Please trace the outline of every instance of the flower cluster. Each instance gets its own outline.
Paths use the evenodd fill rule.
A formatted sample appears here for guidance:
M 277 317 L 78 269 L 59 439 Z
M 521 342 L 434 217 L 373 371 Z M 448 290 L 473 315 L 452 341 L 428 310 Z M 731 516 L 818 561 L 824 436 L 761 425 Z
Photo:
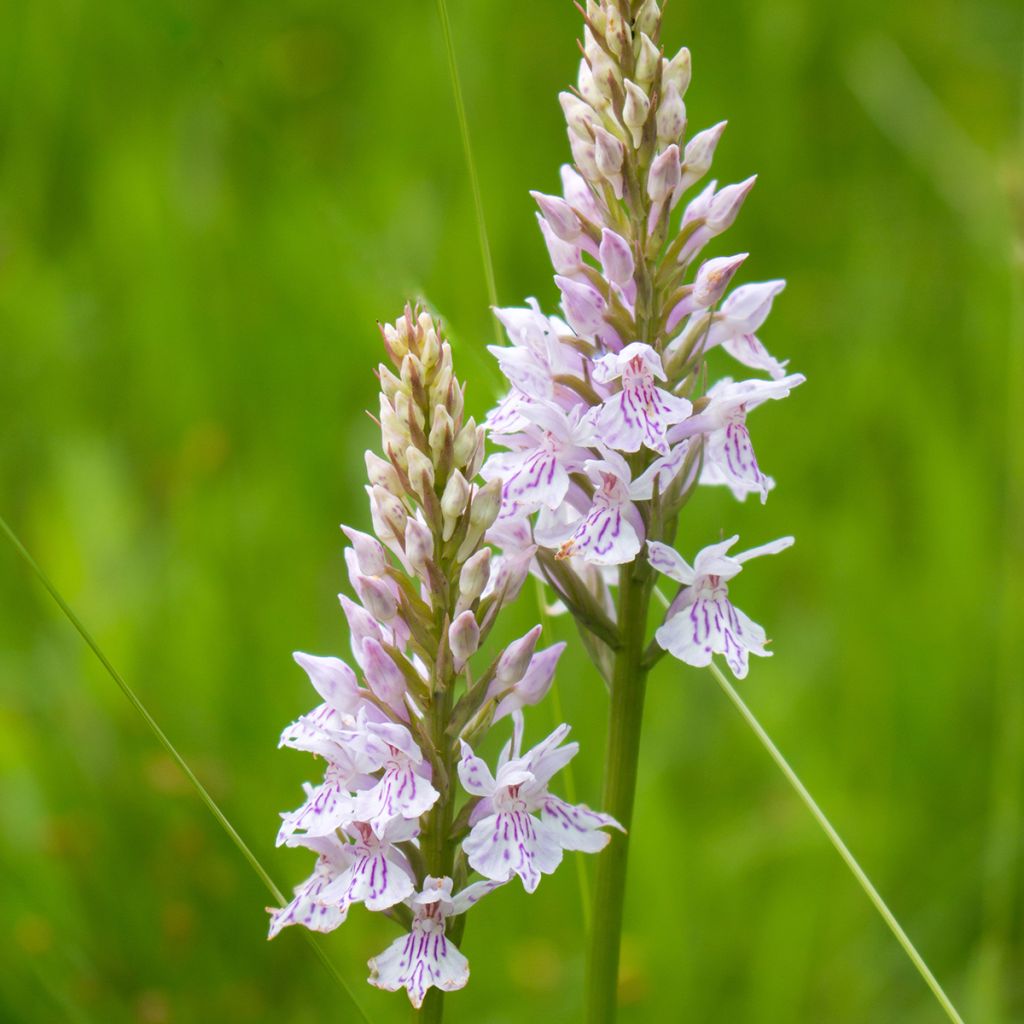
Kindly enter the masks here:
M 756 179 L 720 187 L 714 180 L 693 194 L 709 171 L 725 122 L 688 137 L 685 97 L 691 74 L 690 53 L 684 48 L 669 59 L 659 46 L 661 14 L 656 1 L 588 0 L 577 88 L 560 94 L 574 163 L 561 169 L 562 195 L 533 194 L 561 298 L 562 317 L 544 315 L 537 304 L 497 310 L 511 345 L 492 349 L 511 388 L 488 418 L 488 428 L 507 451 L 491 456 L 482 469 L 485 479 L 503 479 L 501 512 L 489 536 L 511 558 L 533 552 L 532 562 L 587 631 L 599 664 L 606 664 L 617 641 L 614 604 L 608 590 L 624 578 L 611 567 L 622 567 L 649 589 L 656 569 L 682 585 L 655 637 L 659 645 L 687 663 L 706 666 L 714 653 L 722 654 L 737 677 L 746 675 L 749 654 L 766 655 L 764 631 L 729 604 L 727 583 L 745 556 L 726 557 L 721 543 L 703 550 L 691 570 L 670 548 L 680 511 L 698 485 L 725 485 L 740 501 L 753 492 L 764 502 L 775 482 L 760 469 L 747 424 L 748 413 L 767 400 L 781 399 L 804 380 L 768 353 L 757 336 L 783 281 L 730 286 L 748 254 L 702 257 L 708 244 L 732 225 Z M 708 362 L 719 349 L 741 369 L 765 375 L 747 380 L 721 379 L 707 387 Z M 792 542 L 788 538 L 746 555 L 779 550 Z
M 403 318 L 382 330 L 392 368 L 379 366 L 382 456 L 367 451 L 368 492 L 374 535 L 344 528 L 351 545 L 344 552 L 354 598 L 341 595 L 357 671 L 338 658 L 295 654 L 323 702 L 283 730 L 281 745 L 312 753 L 325 762 L 323 781 L 307 787 L 303 806 L 283 816 L 277 844 L 306 847 L 318 855 L 314 870 L 285 907 L 271 911 L 270 937 L 292 923 L 327 932 L 342 924 L 354 903 L 393 917 L 407 933 L 369 962 L 371 983 L 387 990 L 404 989 L 418 1008 L 431 987 L 451 991 L 467 983 L 468 963 L 453 941 L 461 934 L 461 915 L 482 896 L 518 875 L 528 892 L 559 865 L 564 850 L 598 851 L 608 842 L 612 818 L 565 802 L 548 792 L 548 781 L 578 752 L 564 724 L 530 751 L 522 752 L 524 708 L 541 700 L 549 689 L 564 643 L 538 651 L 539 626 L 473 668 L 502 607 L 517 596 L 533 554 L 528 549 L 497 559 L 483 540 L 499 514 L 501 483 L 475 483 L 484 457 L 484 429 L 463 415 L 463 388 L 453 374 L 450 347 L 430 316 L 407 309 Z M 493 773 L 472 749 L 493 725 L 508 716 L 513 731 Z

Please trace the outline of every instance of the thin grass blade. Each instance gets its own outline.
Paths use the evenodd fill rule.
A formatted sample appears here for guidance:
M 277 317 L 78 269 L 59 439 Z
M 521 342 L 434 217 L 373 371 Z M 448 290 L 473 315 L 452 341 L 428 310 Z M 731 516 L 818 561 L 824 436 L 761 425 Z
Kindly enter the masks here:
M 865 872 L 788 762 L 718 666 L 712 663 L 709 668 L 720 687 L 745 720 L 825 834 L 891 931 L 923 979 L 950 1020 L 957 1024 L 965 1024 L 957 1010 Z
M 75 629 L 168 754 L 183 773 L 209 811 L 276 901 L 282 905 L 287 901 L 266 870 L 135 693 L 112 664 L 89 632 L 4 519 L 0 516 L 0 528 Z M 359 1019 L 368 1024 L 369 1020 L 342 976 L 313 935 L 303 929 L 302 933 L 319 959 L 346 995 Z

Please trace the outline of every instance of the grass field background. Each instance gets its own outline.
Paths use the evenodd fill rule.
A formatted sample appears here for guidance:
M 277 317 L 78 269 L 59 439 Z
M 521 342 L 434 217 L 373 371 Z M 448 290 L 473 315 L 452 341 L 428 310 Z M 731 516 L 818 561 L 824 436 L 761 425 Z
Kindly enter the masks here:
M 278 812 L 297 805 L 312 762 L 275 746 L 279 729 L 314 701 L 290 651 L 349 652 L 336 593 L 345 585 L 339 522 L 367 527 L 361 451 L 374 443 L 376 326 L 421 296 L 446 320 L 473 410 L 483 413 L 498 394 L 483 271 L 435 5 L 424 1 L 241 3 L 6 0 L 0 21 L 0 507 L 283 887 L 309 874 L 306 854 L 273 848 Z M 851 845 L 971 1024 L 1024 1021 L 1022 864 L 1024 559 L 1024 303 L 1021 293 L 1023 8 L 1012 0 L 907 3 L 783 0 L 700 4 L 679 0 L 666 9 L 666 44 L 692 47 L 691 126 L 731 121 L 715 164 L 720 182 L 761 174 L 739 221 L 713 253 L 751 252 L 742 280 L 789 279 L 761 337 L 809 381 L 790 400 L 751 418 L 760 460 L 779 484 L 765 508 L 707 491 L 689 507 L 678 541 L 685 555 L 734 530 L 751 544 L 794 532 L 795 549 L 752 566 L 733 588 L 737 603 L 770 631 L 776 656 L 756 663 L 741 690 Z M 265 891 L 11 549 L 0 544 L 0 1014 L 2 1022 L 347 1022 L 351 1011 L 297 934 L 266 943 Z M 942 1013 L 829 846 L 708 674 L 664 661 L 650 684 L 624 948 L 623 1022 L 934 1024 Z M 570 2 L 452 3 L 451 14 L 502 303 L 557 301 L 527 189 L 554 190 L 567 151 L 555 93 L 575 76 L 577 16 Z M 578 1019 L 584 942 L 578 876 L 571 860 L 532 897 L 509 885 L 472 914 L 464 945 L 474 977 L 448 1007 L 453 1024 Z M 583 749 L 575 768 L 580 799 L 598 801 L 607 695 L 563 620 L 554 631 L 570 641 L 558 693 Z M 388 922 L 358 911 L 325 944 L 376 1023 L 408 1019 L 406 1001 L 366 987 L 364 962 L 395 937 Z M 529 589 L 503 628 L 511 638 L 537 615 Z M 535 739 L 555 724 L 546 705 L 530 719 Z

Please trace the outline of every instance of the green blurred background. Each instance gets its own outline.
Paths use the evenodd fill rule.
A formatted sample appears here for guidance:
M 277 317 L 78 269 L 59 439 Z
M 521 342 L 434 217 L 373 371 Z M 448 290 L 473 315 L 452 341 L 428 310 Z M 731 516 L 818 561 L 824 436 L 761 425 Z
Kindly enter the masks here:
M 279 810 L 295 807 L 312 762 L 275 746 L 280 728 L 314 701 L 291 650 L 348 654 L 336 593 L 344 584 L 339 521 L 366 527 L 361 451 L 373 442 L 375 319 L 394 318 L 406 297 L 425 296 L 448 323 L 475 412 L 496 397 L 484 279 L 434 3 L 5 0 L 0 15 L 0 513 L 9 518 L 282 886 L 307 876 L 308 855 L 272 848 Z M 676 2 L 666 10 L 666 44 L 692 47 L 691 126 L 731 120 L 715 166 L 720 181 L 762 175 L 739 221 L 713 252 L 751 251 L 743 280 L 789 279 L 762 337 L 810 382 L 752 421 L 762 465 L 780 482 L 766 508 L 705 492 L 688 512 L 679 541 L 688 555 L 726 530 L 753 544 L 792 531 L 796 548 L 743 574 L 733 595 L 774 636 L 776 657 L 757 663 L 741 689 L 853 847 L 971 1024 L 1024 1021 L 1022 898 L 1022 434 L 1024 314 L 1011 260 L 1020 236 L 1023 7 L 1016 0 Z M 0 551 L 0 1020 L 7 1022 L 349 1021 L 348 1007 L 297 934 L 266 943 L 265 891 L 5 541 Z M 664 662 L 651 684 L 624 948 L 623 1020 L 931 1024 L 942 1014 L 882 923 L 709 675 Z M 555 93 L 575 75 L 577 16 L 569 2 L 451 2 L 451 11 L 502 303 L 556 299 L 527 189 L 554 190 L 566 150 Z M 449 1004 L 452 1022 L 571 1021 L 579 1016 L 583 934 L 577 873 L 571 861 L 532 898 L 510 885 L 473 913 L 465 942 L 474 978 Z M 574 642 L 561 670 L 560 698 L 584 748 L 575 769 L 580 798 L 598 800 L 606 694 Z M 365 987 L 365 961 L 394 937 L 388 922 L 357 911 L 326 945 L 377 1023 L 407 1019 L 406 1001 Z M 504 626 L 511 637 L 536 614 L 529 590 Z M 534 738 L 553 723 L 545 706 L 532 715 Z

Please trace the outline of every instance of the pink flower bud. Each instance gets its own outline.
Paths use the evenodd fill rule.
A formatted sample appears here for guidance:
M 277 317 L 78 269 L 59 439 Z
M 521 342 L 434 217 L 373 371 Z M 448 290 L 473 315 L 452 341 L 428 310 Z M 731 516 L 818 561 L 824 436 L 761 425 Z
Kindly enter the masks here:
M 624 285 L 631 281 L 634 273 L 634 260 L 629 244 L 623 237 L 605 227 L 602 231 L 602 240 L 600 245 L 599 254 L 605 276 L 611 281 L 619 285 Z
M 691 55 L 687 47 L 682 47 L 672 59 L 663 61 L 662 76 L 662 90 L 666 92 L 669 86 L 674 86 L 680 96 L 685 95 L 691 79 Z
M 678 188 L 676 199 L 706 174 L 710 168 L 717 145 L 728 123 L 723 121 L 714 126 L 694 135 L 686 145 L 683 162 L 683 172 Z
M 482 548 L 469 559 L 462 568 L 459 581 L 460 601 L 465 604 L 472 604 L 482 593 L 488 582 L 490 572 L 491 548 Z
M 474 493 L 470 511 L 470 521 L 472 532 L 480 536 L 493 524 L 500 510 L 502 494 L 502 485 L 500 479 L 492 479 Z
M 653 82 L 660 57 L 659 50 L 645 32 L 640 32 L 640 50 L 637 60 L 634 74 L 637 82 L 643 89 L 649 89 Z
M 596 159 L 596 148 L 593 143 L 582 139 L 573 132 L 568 132 L 568 138 L 574 162 L 587 180 L 594 181 L 599 180 L 600 174 Z
M 401 491 L 401 484 L 397 472 L 392 464 L 368 449 L 365 453 L 365 462 L 368 479 L 371 485 L 379 486 L 396 495 Z
M 408 517 L 402 502 L 393 494 L 379 486 L 375 485 L 367 488 L 370 501 L 371 517 L 376 535 L 386 544 L 394 540 L 400 540 L 404 534 L 405 525 Z
M 593 335 L 604 327 L 603 314 L 605 300 L 592 286 L 571 280 L 560 275 L 555 275 L 555 282 L 561 291 L 563 299 L 563 306 L 567 319 L 574 330 L 583 335 Z
M 406 720 L 408 716 L 405 706 L 404 697 L 407 689 L 404 675 L 381 645 L 375 639 L 369 638 L 362 642 L 363 656 L 361 663 L 370 689 L 380 700 Z
M 341 594 L 339 599 L 348 624 L 352 649 L 357 661 L 362 662 L 362 643 L 368 636 L 381 641 L 383 635 L 377 620 L 360 605 L 351 600 L 347 595 Z
M 680 93 L 675 83 L 670 83 L 663 93 L 656 117 L 657 136 L 659 144 L 666 145 L 678 142 L 685 131 L 686 123 L 686 109 Z
M 582 230 L 579 220 L 567 203 L 562 198 L 546 195 L 536 191 L 531 191 L 531 195 L 537 203 L 542 214 L 556 235 L 564 241 L 572 243 L 578 239 Z
M 629 129 L 635 148 L 639 149 L 642 141 L 644 126 L 646 122 L 650 106 L 650 100 L 643 90 L 635 82 L 625 79 L 626 98 L 622 116 L 624 125 Z
M 742 182 L 727 186 L 721 190 L 715 195 L 706 219 L 707 225 L 714 235 L 724 231 L 733 223 L 756 180 L 756 174 Z
M 397 614 L 397 601 L 393 592 L 382 580 L 372 577 L 354 574 L 350 578 L 360 600 L 368 612 L 378 621 L 387 622 Z
M 541 626 L 537 625 L 522 637 L 510 643 L 502 654 L 498 662 L 495 673 L 495 679 L 501 689 L 507 689 L 513 686 L 522 679 L 528 667 L 535 650 L 537 641 L 541 633 Z
M 387 569 L 388 561 L 385 550 L 377 539 L 367 534 L 343 525 L 341 528 L 353 546 L 360 572 L 367 576 L 382 576 Z
M 460 471 L 455 469 L 447 483 L 440 502 L 444 520 L 443 537 L 446 542 L 451 537 L 459 520 L 465 512 L 470 493 L 469 485 Z
M 456 671 L 460 671 L 467 661 L 476 651 L 479 645 L 480 630 L 474 614 L 467 609 L 457 616 L 451 624 L 448 631 L 448 639 L 453 658 Z
M 433 558 L 434 539 L 429 529 L 419 519 L 409 519 L 406 527 L 405 542 L 405 555 L 411 567 L 420 575 L 425 575 L 427 563 Z
M 602 215 L 592 190 L 585 179 L 577 171 L 567 164 L 563 164 L 560 169 L 560 176 L 562 184 L 562 189 L 565 199 L 572 207 L 594 223 L 600 223 Z M 579 240 L 578 244 L 585 245 L 589 240 L 585 236 Z
M 648 194 L 652 201 L 656 203 L 662 202 L 678 185 L 680 178 L 680 159 L 679 148 L 675 143 L 665 149 L 651 164 L 647 184 Z
M 538 214 L 538 222 L 548 250 L 553 269 L 559 274 L 570 274 L 575 272 L 579 269 L 581 262 L 581 250 L 579 246 L 564 241 L 555 234 L 546 220 Z
M 559 100 L 569 129 L 579 137 L 587 141 L 592 138 L 588 126 L 596 122 L 596 116 L 589 104 L 572 93 L 564 91 L 559 94 Z
M 422 500 L 428 491 L 432 491 L 434 486 L 434 468 L 432 462 L 424 453 L 414 446 L 409 446 L 406 452 L 407 472 L 414 490 Z
M 612 186 L 616 198 L 621 199 L 623 194 L 623 181 L 621 171 L 624 158 L 624 147 L 622 143 L 607 131 L 599 126 L 594 126 L 594 131 L 596 151 L 596 159 L 599 172 Z
M 498 704 L 494 716 L 495 721 L 525 706 L 536 705 L 545 697 L 550 688 L 558 661 L 566 646 L 563 641 L 534 654 L 523 677 L 514 687 Z M 489 689 L 494 691 L 494 682 Z
M 634 27 L 636 31 L 641 31 L 652 37 L 656 35 L 661 22 L 661 12 L 656 0 L 645 0 L 634 18 Z
M 691 298 L 695 308 L 705 308 L 716 304 L 723 296 L 736 271 L 747 258 L 749 254 L 744 253 L 733 256 L 713 258 L 705 261 L 698 270 Z

